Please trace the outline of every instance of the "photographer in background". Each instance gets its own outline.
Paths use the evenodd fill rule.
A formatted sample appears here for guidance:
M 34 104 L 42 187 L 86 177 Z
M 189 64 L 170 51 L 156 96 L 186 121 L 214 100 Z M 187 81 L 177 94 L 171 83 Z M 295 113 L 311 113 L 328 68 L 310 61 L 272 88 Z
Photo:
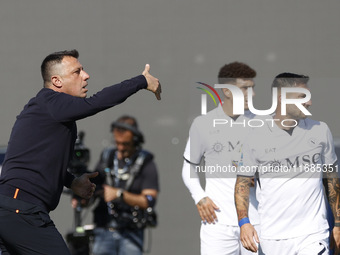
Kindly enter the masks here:
M 94 234 L 93 255 L 111 254 L 120 255 L 126 254 L 133 255 L 141 255 L 143 252 L 144 228 L 148 226 L 156 226 L 156 220 L 153 208 L 155 204 L 159 188 L 157 171 L 156 166 L 153 160 L 153 155 L 149 152 L 142 150 L 141 146 L 144 141 L 143 135 L 138 129 L 138 125 L 136 119 L 130 116 L 123 116 L 111 124 L 111 129 L 114 139 L 115 147 L 106 149 L 102 152 L 100 160 L 95 169 L 100 174 L 93 180 L 97 185 L 97 190 L 96 194 L 100 196 L 100 202 L 94 210 L 94 222 L 96 226 L 94 230 Z

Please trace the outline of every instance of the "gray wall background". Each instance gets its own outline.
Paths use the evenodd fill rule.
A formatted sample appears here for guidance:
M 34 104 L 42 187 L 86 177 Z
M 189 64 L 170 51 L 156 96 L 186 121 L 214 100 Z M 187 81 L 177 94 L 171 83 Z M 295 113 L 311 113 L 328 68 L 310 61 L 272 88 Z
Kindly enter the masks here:
M 90 169 L 95 165 L 101 150 L 111 142 L 109 124 L 120 115 L 126 113 L 137 116 L 146 139 L 145 148 L 154 152 L 160 175 L 161 191 L 157 208 L 159 215 L 159 227 L 152 231 L 152 249 L 150 254 L 199 254 L 199 228 L 200 220 L 194 204 L 181 179 L 182 156 L 191 120 L 200 113 L 200 91 L 196 90 L 197 81 L 215 84 L 218 71 L 221 66 L 232 61 L 244 61 L 256 69 L 258 73 L 255 104 L 260 109 L 267 109 L 271 106 L 270 83 L 276 74 L 286 71 L 308 74 L 311 78 L 313 105 L 311 109 L 314 118 L 327 122 L 335 136 L 340 136 L 339 105 L 339 86 L 340 38 L 339 34 L 340 14 L 340 2 L 336 0 L 288 0 L 284 1 L 262 0 L 214 0 L 210 1 L 194 0 L 169 1 L 157 0 L 134 1 L 82 0 L 61 0 L 57 1 L 25 0 L 8 1 L 2 0 L 0 4 L 0 75 L 1 79 L 0 106 L 0 144 L 7 144 L 15 117 L 26 103 L 42 86 L 39 68 L 44 57 L 53 51 L 77 48 L 80 53 L 80 61 L 91 77 L 88 88 L 91 95 L 105 86 L 116 83 L 141 73 L 146 63 L 151 64 L 151 73 L 160 79 L 163 86 L 163 97 L 161 102 L 156 101 L 151 93 L 143 91 L 135 95 L 119 106 L 78 122 L 78 129 L 86 132 L 85 143 L 91 150 Z M 69 205 L 69 197 L 63 194 L 59 207 L 51 214 L 62 235 L 73 229 L 73 212 Z M 87 212 L 84 222 L 91 223 L 91 212 Z

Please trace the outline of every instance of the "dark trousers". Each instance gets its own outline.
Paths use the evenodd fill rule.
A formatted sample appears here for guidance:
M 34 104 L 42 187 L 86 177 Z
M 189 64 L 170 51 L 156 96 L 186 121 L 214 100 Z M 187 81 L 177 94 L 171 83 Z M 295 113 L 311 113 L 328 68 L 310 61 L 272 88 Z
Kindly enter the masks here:
M 65 242 L 47 213 L 37 206 L 18 200 L 0 195 L 0 247 L 2 251 L 2 255 L 35 255 L 39 254 L 43 255 L 70 255 L 70 253 Z

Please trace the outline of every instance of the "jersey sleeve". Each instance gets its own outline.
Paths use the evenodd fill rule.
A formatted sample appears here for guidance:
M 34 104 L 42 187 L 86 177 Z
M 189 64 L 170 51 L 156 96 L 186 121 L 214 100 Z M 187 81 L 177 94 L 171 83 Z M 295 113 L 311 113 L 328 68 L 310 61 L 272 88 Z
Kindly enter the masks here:
M 182 170 L 182 179 L 184 183 L 188 189 L 196 205 L 202 198 L 203 198 L 207 196 L 200 183 L 200 180 L 198 174 L 194 171 L 193 167 L 194 166 L 185 160 L 184 159 Z
M 189 132 L 189 136 L 184 153 L 184 158 L 189 162 L 192 164 L 196 164 L 197 165 L 199 164 L 204 153 L 204 145 L 202 140 L 203 136 L 202 135 L 199 131 L 199 124 L 197 120 L 198 119 L 195 119 L 191 127 Z
M 145 168 L 143 171 L 143 177 L 144 175 L 142 186 L 141 188 L 142 190 L 147 189 L 154 189 L 158 191 L 159 191 L 159 186 L 158 175 L 156 165 L 152 159 L 151 161 L 147 162 L 144 167 Z
M 199 124 L 197 119 L 195 119 L 191 126 L 189 133 L 189 136 L 184 153 L 184 160 L 182 170 L 182 179 L 184 183 L 188 189 L 196 205 L 202 199 L 208 195 L 205 192 L 200 183 L 200 180 L 198 174 L 194 169 L 194 165 L 199 165 L 202 158 L 204 154 L 204 148 L 203 137 L 201 133 L 200 134 Z

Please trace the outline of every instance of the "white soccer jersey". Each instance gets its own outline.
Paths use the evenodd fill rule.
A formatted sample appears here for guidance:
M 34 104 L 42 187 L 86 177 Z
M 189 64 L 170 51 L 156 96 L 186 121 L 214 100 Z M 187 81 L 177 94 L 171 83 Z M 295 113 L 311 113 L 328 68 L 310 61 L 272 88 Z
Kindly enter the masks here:
M 304 118 L 294 129 L 291 135 L 281 129 L 272 121 L 266 121 L 262 128 L 254 128 L 248 135 L 243 147 L 243 156 L 244 166 L 239 168 L 239 174 L 249 176 L 254 175 L 254 166 L 258 166 L 259 183 L 257 187 L 258 211 L 260 216 L 261 232 L 261 239 L 286 239 L 314 233 L 328 228 L 326 206 L 322 180 L 323 166 L 335 163 L 337 158 L 334 149 L 332 136 L 328 127 L 325 123 Z M 265 119 L 272 119 L 270 116 Z
M 234 199 L 234 189 L 236 180 L 237 168 L 237 161 L 240 157 L 240 149 L 246 134 L 249 130 L 247 122 L 251 116 L 250 112 L 243 116 L 239 116 L 235 121 L 225 114 L 220 104 L 220 106 L 204 115 L 197 117 L 193 122 L 189 133 L 189 137 L 184 154 L 184 158 L 192 164 L 193 172 L 189 177 L 189 170 L 183 169 L 183 179 L 196 203 L 206 195 L 221 209 L 216 213 L 219 223 L 234 226 L 238 226 L 238 222 Z M 252 187 L 250 201 L 249 218 L 253 224 L 258 224 L 257 203 L 255 196 L 255 189 Z M 206 179 L 206 186 L 204 191 L 198 182 L 198 172 L 204 172 Z M 202 166 L 198 165 L 201 161 L 203 156 L 206 163 Z

